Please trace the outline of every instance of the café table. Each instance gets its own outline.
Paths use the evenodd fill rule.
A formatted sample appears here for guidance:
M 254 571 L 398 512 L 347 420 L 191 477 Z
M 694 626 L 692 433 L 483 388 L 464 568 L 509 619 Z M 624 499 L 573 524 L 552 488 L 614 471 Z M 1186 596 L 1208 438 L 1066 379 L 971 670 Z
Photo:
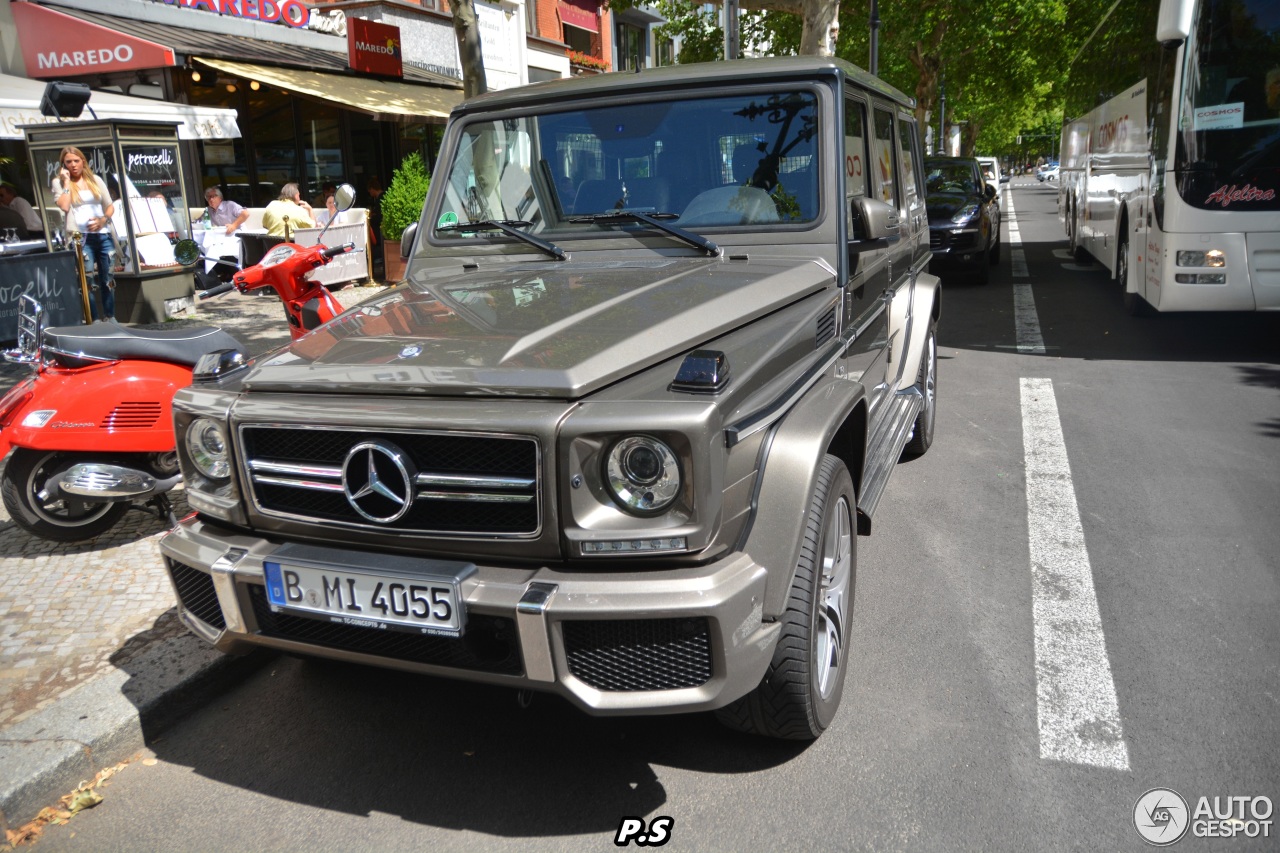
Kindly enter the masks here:
M 234 258 L 237 265 L 242 266 L 244 257 L 242 241 L 238 238 L 243 229 L 238 230 L 228 235 L 223 227 L 216 227 L 207 230 L 199 229 L 193 229 L 192 236 L 199 245 L 206 259 L 205 264 L 205 272 L 212 272 L 217 265 L 215 260 L 225 257 Z

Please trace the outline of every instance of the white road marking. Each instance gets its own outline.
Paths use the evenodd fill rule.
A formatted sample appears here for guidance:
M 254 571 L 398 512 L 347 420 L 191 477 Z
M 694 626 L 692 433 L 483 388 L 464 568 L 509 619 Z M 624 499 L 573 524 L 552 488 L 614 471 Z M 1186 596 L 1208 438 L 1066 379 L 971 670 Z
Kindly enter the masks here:
M 1033 588 L 1034 640 L 1041 758 L 1122 770 L 1130 767 L 1091 569 L 1078 509 L 1052 381 L 1045 378 L 1021 378 L 1021 389 L 1030 553 Z
M 1013 278 L 1029 278 L 1029 271 L 1021 241 L 1020 230 L 1016 218 L 1012 195 L 1010 193 L 1007 200 L 1009 219 L 1008 225 L 1010 246 L 1011 274 Z
M 1030 354 L 1045 354 L 1046 350 L 1039 324 L 1033 296 L 1029 282 L 1024 281 L 1013 283 L 1016 340 L 1018 352 Z M 1014 207 L 1010 197 L 1008 208 L 1010 216 L 1009 231 L 1012 277 L 1017 278 L 1030 278 L 1025 255 L 1021 243 L 1020 231 L 1014 218 Z

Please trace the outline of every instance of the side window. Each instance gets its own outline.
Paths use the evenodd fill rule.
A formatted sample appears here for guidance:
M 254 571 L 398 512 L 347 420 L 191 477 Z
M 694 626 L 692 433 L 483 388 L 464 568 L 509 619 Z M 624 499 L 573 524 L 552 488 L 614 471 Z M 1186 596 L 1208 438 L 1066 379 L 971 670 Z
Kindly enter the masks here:
M 895 145 L 893 117 L 890 112 L 877 108 L 874 111 L 875 132 L 872 142 L 874 165 L 872 170 L 874 190 L 878 198 L 896 207 L 900 206 L 898 180 L 893 154 L 893 149 Z
M 916 211 L 921 204 L 917 171 L 918 164 L 915 151 L 916 125 L 914 121 L 899 117 L 898 125 L 901 160 L 901 184 L 905 203 L 904 207 L 909 211 Z
M 846 99 L 844 124 L 845 150 L 845 162 L 844 166 L 846 199 L 865 196 L 867 192 L 866 175 L 866 107 L 862 102 L 854 99 Z

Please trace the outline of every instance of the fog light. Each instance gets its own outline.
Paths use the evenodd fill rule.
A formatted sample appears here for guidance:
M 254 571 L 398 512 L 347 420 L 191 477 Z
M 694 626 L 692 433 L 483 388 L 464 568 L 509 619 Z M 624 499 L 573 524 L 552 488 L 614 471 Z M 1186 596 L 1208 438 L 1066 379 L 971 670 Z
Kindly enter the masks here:
M 1226 275 L 1221 273 L 1210 274 L 1202 273 L 1197 276 L 1198 283 L 1205 284 L 1226 284 Z

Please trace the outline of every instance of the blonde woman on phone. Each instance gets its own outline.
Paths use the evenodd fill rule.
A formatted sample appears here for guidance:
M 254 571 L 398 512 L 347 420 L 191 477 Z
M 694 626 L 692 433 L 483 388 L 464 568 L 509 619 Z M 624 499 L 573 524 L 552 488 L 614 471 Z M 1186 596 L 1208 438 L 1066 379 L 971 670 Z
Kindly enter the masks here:
M 60 154 L 61 167 L 51 186 L 57 206 L 65 213 L 66 233 L 79 232 L 83 235 L 83 251 L 86 261 L 94 267 L 105 318 L 114 321 L 114 283 L 112 273 L 112 255 L 114 248 L 111 225 L 114 206 L 105 181 L 93 172 L 82 151 L 74 146 L 66 146 Z M 89 300 L 94 319 L 99 319 L 97 301 Z

